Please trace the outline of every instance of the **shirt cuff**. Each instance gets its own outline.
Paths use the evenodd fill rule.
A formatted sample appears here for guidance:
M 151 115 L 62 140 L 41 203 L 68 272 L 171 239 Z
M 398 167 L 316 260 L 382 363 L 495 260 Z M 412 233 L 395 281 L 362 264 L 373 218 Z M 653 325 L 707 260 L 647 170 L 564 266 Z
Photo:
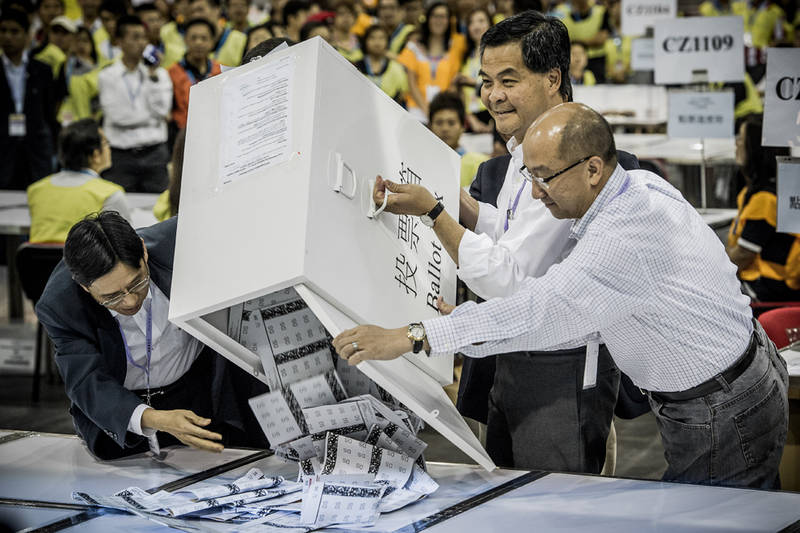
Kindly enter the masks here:
M 141 428 L 141 418 L 143 413 L 149 406 L 145 404 L 140 404 L 135 409 L 130 418 L 127 428 L 129 432 L 146 437 L 150 437 L 156 433 L 156 430 L 151 428 Z
M 497 208 L 489 204 L 483 202 L 479 202 L 478 218 L 476 222 L 475 231 L 476 234 L 481 234 L 494 235 L 496 219 L 499 212 Z
M 463 235 L 458 248 L 458 261 L 457 276 L 464 281 L 488 275 L 489 257 L 494 243 L 490 237 L 486 234 L 478 235 L 468 230 Z
M 457 338 L 455 324 L 453 319 L 473 307 L 477 305 L 475 302 L 469 301 L 457 307 L 450 315 L 432 318 L 422 321 L 428 343 L 431 349 L 430 356 L 435 357 L 454 353 L 461 348 Z

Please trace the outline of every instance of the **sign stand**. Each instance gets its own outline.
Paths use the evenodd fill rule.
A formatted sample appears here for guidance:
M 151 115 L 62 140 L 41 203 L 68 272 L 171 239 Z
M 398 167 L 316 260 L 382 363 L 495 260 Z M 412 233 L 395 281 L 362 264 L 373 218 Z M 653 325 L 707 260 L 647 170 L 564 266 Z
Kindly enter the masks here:
M 700 141 L 701 147 L 701 156 L 700 179 L 701 208 L 704 211 L 707 207 L 707 192 L 706 175 L 707 169 L 706 169 L 705 146 L 705 139 L 701 137 Z

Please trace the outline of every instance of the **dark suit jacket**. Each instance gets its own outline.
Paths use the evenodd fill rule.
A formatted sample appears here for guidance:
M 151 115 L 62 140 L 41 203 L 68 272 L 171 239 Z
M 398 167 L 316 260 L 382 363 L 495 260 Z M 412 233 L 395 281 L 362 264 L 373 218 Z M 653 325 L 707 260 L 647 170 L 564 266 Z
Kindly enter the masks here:
M 131 414 L 143 400 L 123 387 L 127 366 L 123 342 L 117 323 L 107 309 L 98 304 L 85 290 L 72 280 L 70 273 L 63 261 L 55 269 L 36 308 L 36 313 L 55 345 L 57 365 L 64 380 L 67 394 L 72 403 L 70 410 L 77 432 L 85 441 L 90 451 L 102 459 L 124 456 L 124 450 L 110 449 L 104 433 L 123 449 L 141 444 L 144 438 L 126 431 Z M 138 231 L 148 249 L 148 264 L 152 281 L 169 298 L 172 278 L 177 216 L 164 222 Z M 233 395 L 236 388 L 231 382 L 229 365 L 223 357 L 214 354 L 211 392 L 213 413 L 230 425 L 243 430 L 243 414 L 239 412 Z
M 55 153 L 55 138 L 57 131 L 55 87 L 51 67 L 30 57 L 28 61 L 24 112 L 26 119 L 26 136 L 18 138 L 9 136 L 9 115 L 16 112 L 14 101 L 8 83 L 3 63 L 0 60 L 0 188 L 24 189 L 33 182 L 46 176 L 53 172 L 53 160 Z M 15 169 L 17 165 L 22 165 L 24 169 L 21 173 Z M 14 176 L 24 176 L 22 181 L 14 180 Z
M 457 408 L 462 415 L 472 418 L 481 422 L 486 423 L 488 412 L 488 402 L 489 392 L 493 384 L 495 368 L 495 356 L 474 359 L 465 356 L 460 380 L 457 401 Z M 489 160 L 481 164 L 470 187 L 470 195 L 479 201 L 496 206 L 497 197 L 503 185 L 506 173 L 511 160 L 511 155 L 507 154 Z M 638 160 L 634 155 L 618 150 L 618 162 L 626 171 L 639 168 Z

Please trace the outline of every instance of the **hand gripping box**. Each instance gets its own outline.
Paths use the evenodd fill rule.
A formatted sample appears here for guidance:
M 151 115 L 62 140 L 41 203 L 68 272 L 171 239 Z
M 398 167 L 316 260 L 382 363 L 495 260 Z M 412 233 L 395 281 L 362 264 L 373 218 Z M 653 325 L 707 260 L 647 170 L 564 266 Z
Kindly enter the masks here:
M 436 315 L 435 302 L 440 294 L 447 302 L 455 302 L 456 268 L 431 230 L 414 217 L 372 213 L 371 189 L 377 173 L 396 182 L 422 184 L 437 195 L 454 217 L 458 214 L 460 157 L 400 107 L 321 39 L 317 38 L 274 53 L 193 86 L 191 93 L 169 318 L 178 325 L 274 389 L 308 370 L 309 354 L 325 353 L 325 339 L 363 322 L 393 328 Z M 411 354 L 390 362 L 361 362 L 359 369 L 488 470 L 495 467 L 441 388 L 452 381 L 453 357 L 434 358 Z M 326 357 L 311 358 L 314 364 L 330 364 Z

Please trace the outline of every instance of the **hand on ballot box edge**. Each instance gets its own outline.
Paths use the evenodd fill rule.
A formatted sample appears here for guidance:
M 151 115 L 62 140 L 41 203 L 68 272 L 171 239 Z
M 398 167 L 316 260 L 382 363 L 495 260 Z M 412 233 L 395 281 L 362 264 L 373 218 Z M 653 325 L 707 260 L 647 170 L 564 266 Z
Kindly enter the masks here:
M 394 329 L 387 329 L 372 325 L 361 325 L 342 332 L 331 342 L 341 358 L 347 361 L 349 365 L 355 365 L 366 360 L 390 360 L 412 351 L 414 342 L 408 337 L 408 326 Z M 441 296 L 437 300 L 437 307 L 442 315 L 449 315 L 456 307 L 446 303 Z M 430 347 L 426 339 L 423 349 L 429 351 Z
M 437 199 L 424 186 L 412 184 L 400 184 L 384 179 L 378 174 L 373 189 L 373 200 L 377 208 L 383 204 L 387 188 L 390 193 L 384 211 L 395 214 L 404 214 L 417 216 L 427 214 L 437 205 Z
M 190 410 L 179 409 L 173 410 L 160 410 L 152 408 L 148 408 L 143 411 L 141 421 L 142 428 L 148 428 L 169 433 L 188 446 L 203 450 L 220 453 L 224 448 L 223 444 L 214 441 L 219 441 L 223 438 L 220 434 L 206 430 L 201 427 L 210 424 L 211 420 L 199 416 Z

